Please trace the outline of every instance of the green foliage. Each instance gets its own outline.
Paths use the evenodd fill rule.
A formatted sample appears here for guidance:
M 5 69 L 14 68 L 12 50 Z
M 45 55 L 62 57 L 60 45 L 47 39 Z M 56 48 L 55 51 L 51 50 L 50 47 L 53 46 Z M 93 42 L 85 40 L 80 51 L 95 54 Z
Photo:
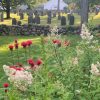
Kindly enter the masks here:
M 100 4 L 100 0 L 88 0 L 89 4 L 90 7 L 94 7 L 95 5 L 99 5 Z M 74 3 L 72 2 L 77 3 L 77 6 L 79 6 L 81 2 L 81 0 L 63 0 L 67 3 Z
M 19 4 L 21 0 L 2 0 L 2 6 L 6 8 L 7 10 L 7 4 L 10 3 L 10 7 L 14 8 Z
M 33 78 L 34 78 L 32 86 L 29 87 L 28 90 L 23 92 L 13 87 L 13 84 L 10 84 L 10 88 L 8 94 L 9 100 L 25 100 L 23 99 L 32 100 L 93 100 L 99 100 L 100 98 L 99 94 L 100 88 L 100 78 L 93 75 L 90 72 L 92 62 L 93 63 L 97 63 L 95 62 L 99 61 L 100 57 L 98 50 L 89 47 L 94 46 L 96 49 L 99 45 L 98 43 L 94 43 L 86 44 L 86 41 L 81 40 L 79 36 L 75 35 L 62 36 L 54 34 L 49 35 L 51 36 L 45 37 L 41 36 L 39 39 L 39 43 L 37 44 L 34 43 L 31 48 L 31 58 L 36 58 L 41 57 L 43 61 L 43 64 L 39 70 L 35 71 L 32 72 Z M 9 61 L 10 62 L 13 60 L 6 57 L 9 56 L 10 58 L 9 52 L 7 49 L 6 54 L 2 52 L 1 56 L 5 57 L 4 62 L 2 57 L 0 60 L 2 62 L 1 66 L 6 63 Z M 8 41 L 4 41 L 6 40 L 5 37 L 2 37 L 1 45 L 12 43 L 14 39 L 14 37 L 8 37 Z M 19 51 L 20 56 L 23 56 L 20 61 L 26 65 L 24 54 L 24 49 L 20 48 Z M 55 39 L 57 39 L 61 41 L 61 44 L 57 45 L 51 41 Z M 17 61 L 17 55 L 15 50 L 14 52 L 14 59 L 16 63 Z M 65 39 L 66 41 L 70 41 L 70 45 L 66 46 L 64 44 Z M 73 58 L 74 58 L 77 57 L 78 59 L 78 63 L 73 62 Z M 23 37 L 24 39 L 31 38 L 31 39 L 34 37 Z M 82 51 L 84 52 L 82 53 L 80 53 L 77 49 L 77 48 Z M 45 38 L 48 41 L 44 42 Z M 21 37 L 20 38 L 19 40 L 23 38 Z M 2 94 L 3 96 L 5 95 L 3 94 Z M 1 89 L 0 92 L 1 94 Z
M 89 0 L 90 6 L 94 7 L 94 5 L 99 5 L 100 4 L 100 0 Z

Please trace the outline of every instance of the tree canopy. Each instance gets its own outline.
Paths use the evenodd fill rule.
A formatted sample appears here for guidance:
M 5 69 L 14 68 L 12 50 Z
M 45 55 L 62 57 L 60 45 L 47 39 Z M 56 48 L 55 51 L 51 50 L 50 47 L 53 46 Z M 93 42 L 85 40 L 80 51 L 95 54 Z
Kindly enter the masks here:
M 92 6 L 100 4 L 100 0 L 87 0 L 89 1 L 89 5 Z M 78 2 L 82 1 L 80 0 L 63 0 L 67 3 Z

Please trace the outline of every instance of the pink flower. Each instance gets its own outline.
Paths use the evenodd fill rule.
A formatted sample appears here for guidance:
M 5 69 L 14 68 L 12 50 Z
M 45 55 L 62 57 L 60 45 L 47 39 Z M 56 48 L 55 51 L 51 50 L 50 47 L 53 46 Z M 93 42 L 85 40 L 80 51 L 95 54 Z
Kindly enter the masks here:
M 22 42 L 21 45 L 24 49 L 25 48 L 27 47 L 27 42 Z
M 25 69 L 22 67 L 16 67 L 16 71 L 23 71 Z
M 10 66 L 10 68 L 15 69 L 17 71 L 23 71 L 25 69 L 22 67 Z
M 13 45 L 9 45 L 9 49 L 12 51 L 14 47 Z
M 10 68 L 16 69 L 16 66 L 10 66 Z
M 32 41 L 30 40 L 29 40 L 26 42 L 28 46 L 31 46 L 32 45 Z
M 8 88 L 9 86 L 9 84 L 7 83 L 5 83 L 3 84 L 4 88 Z

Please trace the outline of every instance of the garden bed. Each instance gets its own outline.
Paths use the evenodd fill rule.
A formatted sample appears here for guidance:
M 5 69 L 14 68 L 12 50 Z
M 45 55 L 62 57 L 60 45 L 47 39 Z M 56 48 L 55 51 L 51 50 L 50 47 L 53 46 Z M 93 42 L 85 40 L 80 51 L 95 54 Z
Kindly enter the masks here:
M 45 37 L 42 36 L 36 39 L 32 39 L 34 38 L 29 36 L 23 37 L 19 36 L 17 40 L 15 36 L 10 37 L 12 36 L 5 37 L 1 36 L 0 48 L 0 52 L 2 52 L 0 55 L 1 66 L 1 73 L 2 77 L 0 81 L 1 82 L 0 87 L 0 99 L 4 99 L 6 98 L 14 100 L 25 100 L 23 99 L 32 100 L 42 100 L 40 99 L 47 100 L 75 100 L 73 99 L 80 100 L 99 100 L 100 98 L 100 93 L 99 95 L 100 87 L 100 78 L 99 80 L 100 74 L 100 69 L 99 71 L 100 65 L 100 40 L 99 40 L 91 35 L 88 30 L 86 26 L 83 25 L 81 33 L 83 33 L 79 36 L 80 35 L 69 35 L 65 36 L 57 34 L 54 33 L 57 32 L 57 28 L 55 28 L 51 31 L 51 35 L 49 35 Z

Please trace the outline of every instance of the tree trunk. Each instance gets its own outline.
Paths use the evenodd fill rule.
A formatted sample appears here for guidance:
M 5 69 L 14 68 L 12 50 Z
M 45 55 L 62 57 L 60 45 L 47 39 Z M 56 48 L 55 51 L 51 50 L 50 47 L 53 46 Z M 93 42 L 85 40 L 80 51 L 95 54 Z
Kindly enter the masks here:
M 88 0 L 81 0 L 81 24 L 86 23 L 88 23 L 88 11 L 89 9 Z
M 9 19 L 10 17 L 10 0 L 6 0 L 6 18 Z

